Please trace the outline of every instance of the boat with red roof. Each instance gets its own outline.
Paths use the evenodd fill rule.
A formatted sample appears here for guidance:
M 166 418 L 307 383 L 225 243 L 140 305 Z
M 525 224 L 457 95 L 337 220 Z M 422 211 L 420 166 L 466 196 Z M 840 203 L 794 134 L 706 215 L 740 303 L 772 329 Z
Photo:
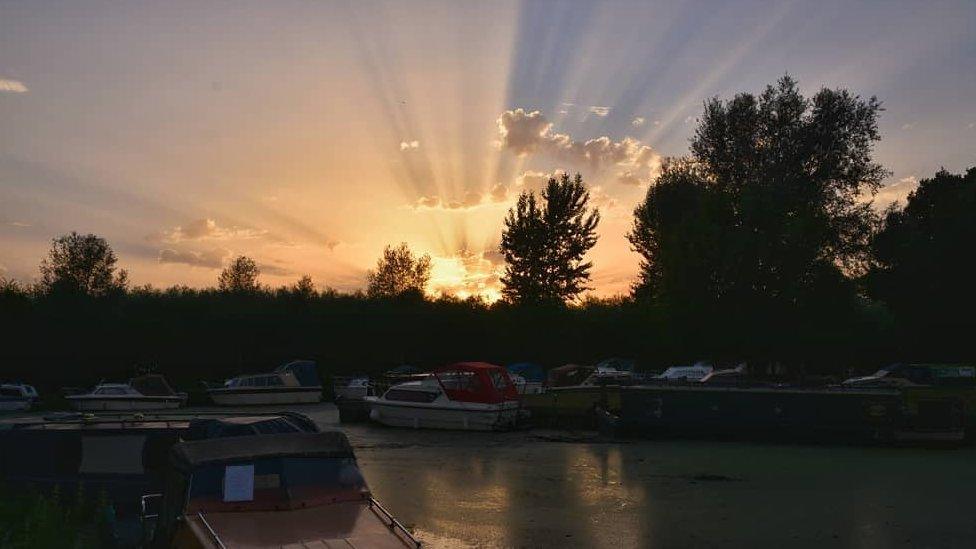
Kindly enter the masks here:
M 500 366 L 479 362 L 462 362 L 436 369 L 426 377 L 392 386 L 380 397 L 365 397 L 370 406 L 370 416 L 372 420 L 385 425 L 401 427 L 470 430 L 502 430 L 516 425 L 522 412 L 518 392 L 507 371 Z

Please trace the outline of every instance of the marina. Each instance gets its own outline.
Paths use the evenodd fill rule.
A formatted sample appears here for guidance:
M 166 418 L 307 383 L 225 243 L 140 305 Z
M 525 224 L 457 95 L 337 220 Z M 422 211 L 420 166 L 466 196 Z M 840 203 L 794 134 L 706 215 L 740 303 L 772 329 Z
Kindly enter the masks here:
M 574 546 L 597 547 L 676 546 L 909 547 L 963 547 L 976 533 L 970 514 L 956 502 L 965 501 L 976 480 L 976 447 L 939 448 L 694 440 L 607 439 L 594 432 L 537 428 L 488 433 L 390 428 L 368 423 L 341 423 L 335 405 L 324 403 L 288 407 L 312 419 L 320 430 L 341 430 L 348 438 L 373 495 L 428 548 Z M 220 414 L 245 412 L 231 409 L 189 408 L 185 413 Z M 245 414 L 274 413 L 276 407 L 249 407 Z M 756 517 L 772 517 L 756 529 Z

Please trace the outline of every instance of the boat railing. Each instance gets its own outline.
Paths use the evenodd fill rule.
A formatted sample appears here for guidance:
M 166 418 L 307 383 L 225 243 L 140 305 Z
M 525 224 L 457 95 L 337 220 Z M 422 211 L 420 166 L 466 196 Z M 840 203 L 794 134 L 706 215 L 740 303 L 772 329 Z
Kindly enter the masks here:
M 222 541 L 219 536 L 206 519 L 202 512 L 198 512 L 197 515 L 201 522 L 205 528 L 211 539 L 220 549 L 226 549 L 226 547 Z
M 416 548 L 421 548 L 421 544 L 405 526 L 401 523 L 375 499 L 370 497 L 368 501 L 371 508 L 375 510 L 382 520 L 385 520 L 388 528 L 395 533 L 398 529 Z

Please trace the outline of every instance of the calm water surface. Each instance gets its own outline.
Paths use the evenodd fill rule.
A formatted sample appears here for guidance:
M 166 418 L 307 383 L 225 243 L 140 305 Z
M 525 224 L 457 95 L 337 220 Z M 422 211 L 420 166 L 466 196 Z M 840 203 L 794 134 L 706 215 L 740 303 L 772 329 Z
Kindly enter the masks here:
M 976 487 L 976 448 L 948 450 L 682 441 L 603 442 L 590 436 L 538 430 L 507 433 L 475 433 L 403 430 L 370 425 L 341 425 L 331 404 L 303 409 L 324 428 L 345 430 L 355 448 L 357 456 L 376 497 L 404 522 L 417 530 L 429 547 L 822 547 L 976 547 L 976 513 L 971 505 Z

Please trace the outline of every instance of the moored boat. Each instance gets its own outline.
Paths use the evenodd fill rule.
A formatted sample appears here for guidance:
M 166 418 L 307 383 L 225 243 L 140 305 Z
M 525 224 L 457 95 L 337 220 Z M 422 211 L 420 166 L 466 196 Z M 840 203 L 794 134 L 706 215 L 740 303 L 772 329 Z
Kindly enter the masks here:
M 207 393 L 215 404 L 228 406 L 311 403 L 320 402 L 322 395 L 322 387 L 318 377 L 316 362 L 300 360 L 288 363 L 278 367 L 272 373 L 240 376 L 227 380 L 222 387 L 208 388 Z
M 352 449 L 344 434 L 336 432 L 265 435 L 178 443 L 172 448 L 164 493 L 143 495 L 143 521 L 148 524 L 155 523 L 153 546 L 217 548 L 244 547 L 355 547 L 400 548 L 421 546 L 411 533 L 374 498 L 358 466 Z
M 411 381 L 392 386 L 380 397 L 365 397 L 371 408 L 370 415 L 371 419 L 385 425 L 402 427 L 471 430 L 499 430 L 514 426 L 518 421 L 522 411 L 518 393 L 506 370 L 496 365 L 474 362 L 467 362 L 439 368 L 421 380 Z
M 36 392 L 32 395 L 26 390 L 24 385 L 18 384 L 4 384 L 0 386 L 0 411 L 19 411 L 28 410 L 32 405 Z
M 160 375 L 145 375 L 133 379 L 128 383 L 103 383 L 98 385 L 89 393 L 66 396 L 65 398 L 74 409 L 80 411 L 126 411 L 175 409 L 185 404 L 188 396 L 184 393 L 176 393 Z

